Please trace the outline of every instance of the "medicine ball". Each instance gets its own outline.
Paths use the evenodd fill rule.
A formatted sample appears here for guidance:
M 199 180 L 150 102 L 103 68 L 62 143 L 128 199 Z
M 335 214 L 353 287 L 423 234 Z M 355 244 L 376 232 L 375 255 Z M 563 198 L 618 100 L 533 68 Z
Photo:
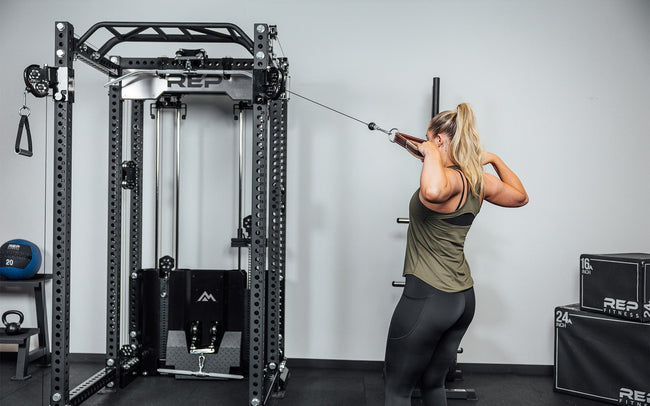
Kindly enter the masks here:
M 28 241 L 19 239 L 15 239 L 7 242 L 0 247 L 0 275 L 9 279 L 27 279 L 32 277 L 39 271 L 41 264 L 41 253 L 38 247 L 34 244 Z

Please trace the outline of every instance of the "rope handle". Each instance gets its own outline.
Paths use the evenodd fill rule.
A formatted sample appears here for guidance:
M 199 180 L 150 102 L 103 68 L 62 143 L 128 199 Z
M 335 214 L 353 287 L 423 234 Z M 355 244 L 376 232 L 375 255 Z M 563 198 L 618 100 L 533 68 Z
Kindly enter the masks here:
M 418 145 L 426 141 L 422 139 L 415 137 L 402 133 L 396 132 L 393 143 L 394 142 L 404 148 L 415 157 L 421 160 L 425 158 L 419 151 Z

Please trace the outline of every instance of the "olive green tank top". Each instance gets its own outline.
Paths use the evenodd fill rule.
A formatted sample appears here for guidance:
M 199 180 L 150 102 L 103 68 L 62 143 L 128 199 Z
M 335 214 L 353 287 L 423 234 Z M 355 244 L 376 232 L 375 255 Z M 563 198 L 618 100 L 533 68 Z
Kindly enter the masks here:
M 464 204 L 452 213 L 438 213 L 426 207 L 420 200 L 419 195 L 420 189 L 416 190 L 410 201 L 409 208 L 409 222 L 404 270 L 403 275 L 411 274 L 440 290 L 448 292 L 457 292 L 468 289 L 474 285 L 469 266 L 464 255 L 464 245 L 467 234 L 475 217 L 481 209 L 481 199 L 465 187 L 463 193 L 467 193 L 467 198 Z M 467 183 L 463 175 L 463 182 Z

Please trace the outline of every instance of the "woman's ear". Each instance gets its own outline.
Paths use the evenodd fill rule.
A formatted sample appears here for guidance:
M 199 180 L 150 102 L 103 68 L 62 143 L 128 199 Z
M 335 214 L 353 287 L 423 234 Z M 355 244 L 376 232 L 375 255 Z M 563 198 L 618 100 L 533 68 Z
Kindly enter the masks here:
M 451 141 L 451 138 L 445 133 L 441 133 L 436 135 L 437 139 L 437 143 L 438 147 L 442 147 L 443 144 L 447 143 L 447 145 L 449 145 Z

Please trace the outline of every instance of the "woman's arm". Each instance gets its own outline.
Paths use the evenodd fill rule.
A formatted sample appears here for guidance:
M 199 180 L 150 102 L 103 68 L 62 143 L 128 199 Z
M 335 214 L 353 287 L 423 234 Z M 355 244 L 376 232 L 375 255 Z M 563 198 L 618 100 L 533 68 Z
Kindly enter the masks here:
M 452 197 L 461 191 L 462 186 L 461 179 L 454 170 L 444 167 L 439 149 L 433 142 L 429 141 L 420 144 L 418 148 L 420 152 L 424 155 L 423 166 L 420 178 L 420 195 L 421 199 L 427 202 L 435 204 L 441 204 L 446 202 Z
M 501 158 L 494 154 L 488 152 L 484 152 L 483 157 L 483 165 L 491 164 L 499 177 L 486 173 L 484 176 L 484 199 L 496 205 L 507 207 L 521 207 L 528 203 L 529 199 L 528 195 L 520 180 L 514 172 L 505 164 Z

